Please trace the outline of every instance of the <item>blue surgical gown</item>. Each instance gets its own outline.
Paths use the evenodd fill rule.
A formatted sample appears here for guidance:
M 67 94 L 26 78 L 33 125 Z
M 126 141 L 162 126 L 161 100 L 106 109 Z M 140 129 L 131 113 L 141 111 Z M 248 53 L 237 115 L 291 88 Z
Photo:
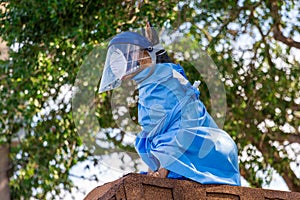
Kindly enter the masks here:
M 224 130 L 219 129 L 201 101 L 199 99 L 199 91 L 190 84 L 185 75 L 183 70 L 180 65 L 169 63 L 163 63 L 145 69 L 132 78 L 137 82 L 139 91 L 138 112 L 138 120 L 143 129 L 136 138 L 135 147 L 143 161 L 148 165 L 151 170 L 155 171 L 162 167 L 169 170 L 168 178 L 187 178 L 203 184 L 219 184 L 240 185 L 240 177 L 238 163 L 237 148 L 231 137 Z

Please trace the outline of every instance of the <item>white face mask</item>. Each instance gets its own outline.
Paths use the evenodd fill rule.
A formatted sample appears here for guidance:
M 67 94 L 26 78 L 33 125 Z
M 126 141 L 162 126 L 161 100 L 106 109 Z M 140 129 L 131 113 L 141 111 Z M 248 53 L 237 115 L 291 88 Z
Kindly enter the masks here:
M 143 63 L 145 59 L 151 59 L 150 55 L 146 56 L 141 53 L 145 50 L 138 46 L 130 44 L 121 44 L 117 44 L 110 46 L 107 53 L 106 58 L 105 64 L 99 90 L 99 92 L 105 92 L 103 91 L 111 90 L 121 85 L 121 81 L 125 78 L 133 75 L 141 70 L 142 70 L 141 63 Z
M 117 77 L 121 79 L 121 78 L 126 72 L 126 68 L 121 66 L 127 66 L 127 61 L 120 49 L 116 49 L 111 55 L 110 60 L 110 67 L 113 74 Z

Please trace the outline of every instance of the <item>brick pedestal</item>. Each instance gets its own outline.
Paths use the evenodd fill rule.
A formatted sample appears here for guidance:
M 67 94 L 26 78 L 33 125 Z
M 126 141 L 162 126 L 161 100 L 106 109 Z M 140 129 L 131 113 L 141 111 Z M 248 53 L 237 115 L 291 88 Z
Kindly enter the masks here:
M 269 190 L 254 188 L 242 187 L 223 185 L 202 185 L 192 181 L 161 178 L 157 178 L 139 174 L 129 174 L 117 180 L 95 188 L 86 196 L 85 200 L 159 200 L 231 200 L 300 200 L 300 193 Z

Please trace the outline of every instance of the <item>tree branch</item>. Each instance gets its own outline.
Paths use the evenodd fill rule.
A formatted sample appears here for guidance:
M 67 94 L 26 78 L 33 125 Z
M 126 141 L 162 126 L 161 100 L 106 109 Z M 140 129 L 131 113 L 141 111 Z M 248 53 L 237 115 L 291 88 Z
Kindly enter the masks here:
M 268 142 L 265 142 L 264 145 L 255 145 L 262 154 L 264 158 L 264 160 L 267 160 L 271 158 L 268 156 L 271 156 L 274 161 L 273 161 L 276 165 L 273 164 L 272 167 L 277 170 L 277 171 L 282 177 L 290 190 L 294 192 L 300 192 L 299 181 L 299 180 L 294 172 L 291 168 L 289 164 L 290 163 L 284 163 L 283 161 L 284 159 L 280 157 L 278 151 L 276 151 L 270 152 L 270 151 L 272 148 Z M 279 166 L 279 170 L 278 168 Z
M 291 143 L 299 143 L 300 145 L 300 135 L 296 134 L 279 134 L 281 133 L 275 135 L 277 136 L 274 137 L 274 141 L 279 141 L 277 142 L 284 143 L 282 142 L 287 141 Z
M 273 29 L 274 38 L 277 40 L 282 42 L 287 45 L 291 47 L 294 47 L 300 49 L 300 42 L 294 41 L 293 39 L 285 37 L 280 29 L 280 27 L 278 24 L 274 26 Z
M 294 40 L 291 38 L 285 37 L 282 32 L 281 27 L 281 18 L 279 13 L 278 2 L 279 1 L 271 0 L 271 12 L 270 12 L 272 17 L 274 21 L 274 25 L 272 29 L 273 30 L 274 38 L 275 39 L 282 42 L 287 45 L 291 47 L 294 47 L 300 49 L 300 42 L 298 42 Z
M 9 146 L 5 145 L 0 145 L 0 199 L 5 200 L 9 200 L 10 198 L 9 179 L 8 175 L 8 171 L 10 163 L 9 158 Z

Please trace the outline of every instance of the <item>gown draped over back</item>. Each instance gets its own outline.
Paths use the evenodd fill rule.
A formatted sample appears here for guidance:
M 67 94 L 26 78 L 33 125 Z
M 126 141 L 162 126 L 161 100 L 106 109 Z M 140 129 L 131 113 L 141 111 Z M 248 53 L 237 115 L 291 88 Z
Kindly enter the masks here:
M 180 65 L 169 63 L 163 63 L 145 69 L 132 78 L 137 82 L 139 91 L 138 114 L 139 122 L 142 127 L 142 131 L 138 134 L 135 145 L 137 151 L 145 163 L 154 171 L 163 168 L 169 170 L 168 178 L 187 178 L 203 184 L 219 184 L 240 185 L 240 177 L 238 163 L 238 155 L 236 145 L 230 136 L 224 131 L 218 128 L 214 121 L 199 98 L 199 91 L 190 84 L 185 75 L 183 70 Z

